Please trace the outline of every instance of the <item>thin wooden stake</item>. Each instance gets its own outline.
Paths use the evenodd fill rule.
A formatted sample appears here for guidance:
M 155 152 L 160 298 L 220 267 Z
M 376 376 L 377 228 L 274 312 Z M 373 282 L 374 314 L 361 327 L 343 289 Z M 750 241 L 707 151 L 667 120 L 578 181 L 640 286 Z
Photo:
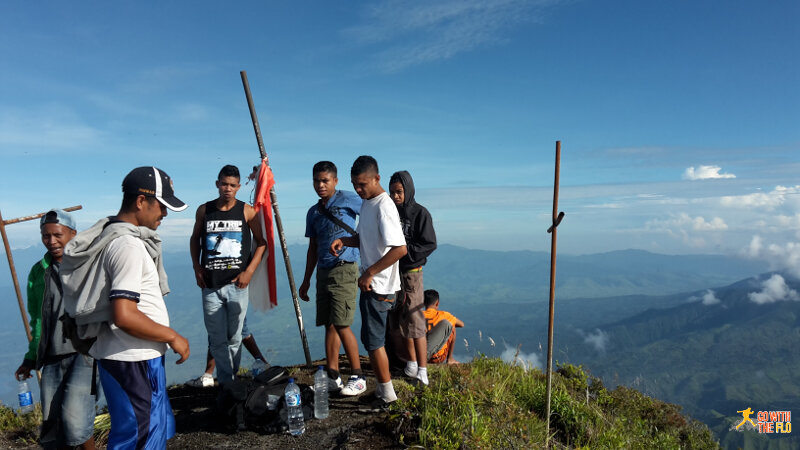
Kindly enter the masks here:
M 284 259 L 298 325 L 307 364 L 310 367 L 312 363 L 301 311 L 299 303 L 297 291 L 295 283 L 281 218 L 278 207 L 277 197 L 273 186 L 270 190 L 270 196 L 274 214 L 275 222 Z M 253 100 L 251 94 L 247 77 L 246 71 L 240 71 L 241 77 L 247 100 L 252 122 L 262 160 L 267 157 Z M 269 251 L 274 251 L 274 249 L 269 249 Z M 269 165 L 268 158 L 266 163 Z
M 547 431 L 545 445 L 548 446 L 550 435 L 551 397 L 552 375 L 552 355 L 553 351 L 554 317 L 555 284 L 556 264 L 556 256 L 557 228 L 564 216 L 563 212 L 558 213 L 558 204 L 560 165 L 561 142 L 557 141 L 556 146 L 554 191 L 552 218 L 552 224 L 546 232 L 551 233 L 551 259 L 550 282 L 549 309 L 548 335 L 546 384 L 546 429 Z

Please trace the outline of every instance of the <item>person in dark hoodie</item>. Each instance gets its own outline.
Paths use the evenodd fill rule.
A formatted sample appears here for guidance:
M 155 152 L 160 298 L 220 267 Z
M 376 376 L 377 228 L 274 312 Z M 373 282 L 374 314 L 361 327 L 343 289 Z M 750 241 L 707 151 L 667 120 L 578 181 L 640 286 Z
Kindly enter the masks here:
M 399 262 L 401 277 L 401 299 L 405 299 L 398 314 L 399 330 L 404 342 L 408 358 L 404 372 L 408 377 L 415 378 L 428 386 L 427 359 L 426 322 L 424 312 L 424 294 L 422 266 L 426 264 L 427 258 L 436 248 L 436 238 L 431 215 L 426 208 L 415 201 L 415 189 L 412 177 L 408 171 L 398 171 L 391 176 L 389 186 L 390 196 L 397 207 L 406 241 L 407 253 Z

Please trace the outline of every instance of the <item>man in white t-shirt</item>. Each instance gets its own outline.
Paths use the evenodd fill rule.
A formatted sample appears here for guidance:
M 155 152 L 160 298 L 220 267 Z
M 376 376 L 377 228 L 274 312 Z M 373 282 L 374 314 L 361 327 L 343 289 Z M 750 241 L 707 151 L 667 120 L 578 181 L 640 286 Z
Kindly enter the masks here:
M 140 167 L 130 172 L 123 181 L 123 200 L 119 213 L 110 219 L 105 228 L 118 227 L 120 236 L 108 243 L 98 260 L 106 274 L 110 291 L 108 300 L 112 303 L 112 324 L 101 330 L 90 352 L 98 361 L 100 378 L 107 401 L 112 424 L 107 448 L 166 448 L 166 441 L 175 434 L 174 418 L 166 390 L 164 355 L 168 346 L 180 355 L 179 364 L 189 357 L 189 342 L 169 326 L 169 318 L 162 294 L 159 272 L 160 245 L 154 255 L 149 252 L 143 240 L 136 235 L 136 227 L 156 230 L 167 213 L 166 208 L 180 212 L 188 206 L 175 197 L 171 180 L 167 174 L 154 167 Z
M 405 240 L 396 206 L 380 184 L 380 177 L 376 160 L 370 156 L 360 156 L 353 164 L 351 171 L 351 180 L 355 191 L 364 200 L 360 210 L 356 236 L 345 237 L 332 241 L 330 248 L 331 254 L 338 255 L 344 246 L 360 248 L 361 274 L 357 282 L 361 292 L 359 305 L 362 318 L 361 340 L 369 355 L 370 361 L 378 382 L 375 393 L 376 399 L 369 408 L 376 411 L 385 410 L 388 404 L 397 399 L 391 380 L 388 359 L 384 348 L 387 315 L 395 299 L 395 294 L 400 288 L 400 280 L 398 262 L 407 253 Z

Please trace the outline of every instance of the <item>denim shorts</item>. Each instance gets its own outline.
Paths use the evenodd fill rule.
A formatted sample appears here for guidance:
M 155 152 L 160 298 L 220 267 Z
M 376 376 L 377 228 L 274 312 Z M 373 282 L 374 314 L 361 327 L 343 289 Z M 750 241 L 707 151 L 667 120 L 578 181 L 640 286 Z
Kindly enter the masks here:
M 91 393 L 93 381 L 93 358 L 77 353 L 60 357 L 54 357 L 52 361 L 47 361 L 42 368 L 41 389 L 40 389 L 43 418 L 40 441 L 43 446 L 76 446 L 85 442 L 93 435 L 96 397 Z
M 388 312 L 393 306 L 395 298 L 395 294 L 379 294 L 369 291 L 362 291 L 360 297 L 360 308 L 362 324 L 361 331 L 361 337 L 362 343 L 367 351 L 373 351 L 381 348 L 385 346 L 386 324 Z
M 244 339 L 249 337 L 253 335 L 252 334 L 249 329 L 247 325 L 247 317 L 245 316 L 243 320 L 242 331 L 241 335 L 243 340 Z

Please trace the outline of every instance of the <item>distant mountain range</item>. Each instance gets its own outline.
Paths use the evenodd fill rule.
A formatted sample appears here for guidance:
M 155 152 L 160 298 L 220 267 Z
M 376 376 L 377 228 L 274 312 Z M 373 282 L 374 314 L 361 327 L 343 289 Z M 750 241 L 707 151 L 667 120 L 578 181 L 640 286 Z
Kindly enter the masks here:
M 640 250 L 621 250 L 612 252 L 586 255 L 559 255 L 557 262 L 557 297 L 562 298 L 591 298 L 630 295 L 663 295 L 724 285 L 769 270 L 764 262 L 723 255 L 662 255 Z M 549 294 L 550 256 L 548 252 L 474 250 L 442 243 L 429 259 L 425 272 L 426 285 L 459 298 L 464 302 L 523 302 L 547 299 Z M 172 252 L 165 255 L 169 275 L 183 280 L 188 275 L 193 280 L 187 247 L 185 252 Z M 18 273 L 23 282 L 32 264 L 42 257 L 44 249 L 38 246 L 13 251 Z M 289 251 L 294 272 L 300 283 L 305 262 L 306 245 L 291 245 Z M 278 249 L 278 280 L 284 296 L 289 297 L 288 286 L 280 249 Z M 11 284 L 7 269 L 0 271 L 0 289 Z
M 661 255 L 639 250 L 623 250 L 606 253 L 579 256 L 569 255 L 557 255 L 556 294 L 558 298 L 591 298 L 630 295 L 661 295 L 723 285 L 767 270 L 765 263 L 720 255 L 683 255 L 679 256 Z M 499 252 L 467 249 L 450 245 L 442 245 L 433 255 L 425 269 L 426 284 L 454 295 L 467 302 L 522 302 L 549 299 L 550 256 L 548 252 L 517 251 Z
M 800 448 L 800 437 L 773 435 L 768 438 L 753 432 L 742 433 L 729 430 L 731 424 L 742 420 L 737 411 L 750 407 L 755 411 L 800 411 L 800 296 L 800 282 L 783 273 L 785 291 L 773 290 L 771 300 L 760 304 L 753 301 L 753 294 L 764 293 L 766 280 L 776 281 L 775 274 L 764 274 L 717 289 L 712 292 L 702 291 L 682 296 L 690 301 L 658 309 L 650 309 L 597 328 L 592 336 L 602 336 L 602 349 L 593 341 L 577 335 L 564 338 L 567 346 L 571 340 L 577 351 L 570 354 L 572 362 L 581 362 L 595 374 L 610 382 L 629 385 L 657 398 L 682 405 L 688 413 L 708 424 L 721 439 L 726 448 Z M 666 306 L 673 302 L 675 297 L 663 297 L 660 302 Z

